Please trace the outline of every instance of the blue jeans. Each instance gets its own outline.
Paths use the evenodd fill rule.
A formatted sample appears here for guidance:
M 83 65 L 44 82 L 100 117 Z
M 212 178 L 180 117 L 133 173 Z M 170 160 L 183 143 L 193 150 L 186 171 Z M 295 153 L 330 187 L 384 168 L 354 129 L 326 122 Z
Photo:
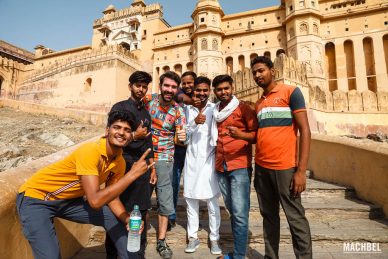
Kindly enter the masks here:
M 173 173 L 172 188 L 173 186 L 173 194 L 174 210 L 176 211 L 177 203 L 179 197 L 180 185 L 180 181 L 185 160 L 186 152 L 186 147 L 184 147 L 176 145 L 175 148 L 174 158 Z M 176 220 L 176 212 L 173 213 L 175 214 L 170 215 L 168 219 L 175 220 Z
M 227 171 L 226 164 L 224 164 L 224 172 L 217 172 L 219 186 L 224 200 L 225 205 L 230 214 L 234 243 L 233 259 L 245 258 L 248 240 L 249 220 L 250 198 L 250 184 L 252 172 L 250 168 L 244 168 L 231 171 Z
M 29 242 L 32 248 L 34 258 L 39 259 L 60 259 L 60 249 L 53 222 L 53 218 L 56 217 L 79 223 L 88 224 L 92 224 L 98 226 L 103 226 L 116 247 L 120 258 L 134 258 L 127 251 L 127 232 L 125 224 L 118 221 L 111 211 L 108 206 L 104 206 L 99 210 L 95 210 L 90 207 L 88 203 L 84 201 L 82 197 L 74 199 L 64 200 L 45 201 L 25 196 L 24 193 L 19 193 L 16 200 L 17 210 L 23 228 L 23 232 L 26 238 Z

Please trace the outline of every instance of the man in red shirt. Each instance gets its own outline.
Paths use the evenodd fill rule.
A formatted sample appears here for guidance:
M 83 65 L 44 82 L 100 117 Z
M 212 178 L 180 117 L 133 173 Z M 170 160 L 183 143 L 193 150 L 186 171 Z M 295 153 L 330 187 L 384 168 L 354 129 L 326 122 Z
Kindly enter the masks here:
M 305 103 L 302 93 L 298 87 L 287 85 L 273 81 L 274 75 L 273 61 L 263 56 L 259 56 L 252 60 L 251 67 L 255 82 L 265 91 L 256 104 L 256 111 L 259 124 L 257 135 L 255 161 L 255 178 L 254 183 L 259 202 L 261 215 L 263 216 L 263 223 L 265 247 L 265 258 L 279 258 L 278 254 L 280 237 L 279 202 L 281 205 L 287 218 L 291 232 L 294 251 L 296 258 L 312 258 L 312 249 L 310 228 L 302 205 L 300 194 L 306 189 L 306 171 L 309 153 L 311 135 L 309 127 Z M 300 131 L 299 158 L 297 159 L 297 132 Z
M 252 170 L 251 166 L 252 160 L 252 150 L 251 143 L 255 140 L 258 124 L 254 110 L 246 104 L 239 102 L 237 98 L 233 95 L 233 79 L 228 75 L 220 75 L 215 77 L 212 84 L 216 96 L 219 100 L 215 107 L 213 116 L 214 120 L 212 128 L 212 136 L 211 141 L 213 145 L 216 145 L 216 167 L 219 186 L 224 199 L 225 204 L 230 214 L 234 241 L 234 248 L 233 255 L 230 254 L 221 256 L 220 258 L 229 258 L 240 259 L 245 258 L 248 239 L 248 226 L 250 202 L 250 183 Z

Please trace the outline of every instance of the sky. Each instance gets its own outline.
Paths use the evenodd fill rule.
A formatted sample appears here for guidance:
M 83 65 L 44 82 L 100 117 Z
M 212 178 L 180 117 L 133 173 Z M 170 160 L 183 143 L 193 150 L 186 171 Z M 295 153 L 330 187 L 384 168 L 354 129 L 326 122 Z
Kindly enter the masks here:
M 57 51 L 91 44 L 92 36 L 92 25 L 94 20 L 102 17 L 102 12 L 109 4 L 113 4 L 117 10 L 130 6 L 133 0 L 0 0 L 0 39 L 32 52 L 34 51 L 34 47 L 40 44 Z M 192 22 L 191 15 L 197 1 L 195 0 L 145 0 L 146 5 L 157 2 L 163 6 L 164 10 L 164 19 L 172 26 Z M 281 4 L 279 0 L 219 0 L 225 14 L 229 14 Z

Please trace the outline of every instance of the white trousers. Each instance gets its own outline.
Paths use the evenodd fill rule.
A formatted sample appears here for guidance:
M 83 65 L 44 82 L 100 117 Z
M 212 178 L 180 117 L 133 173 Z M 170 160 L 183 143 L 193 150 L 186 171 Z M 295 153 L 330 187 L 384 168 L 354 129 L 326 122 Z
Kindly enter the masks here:
M 211 241 L 219 241 L 219 231 L 221 219 L 219 206 L 218 201 L 218 197 L 216 196 L 212 198 L 205 200 L 207 203 L 209 218 L 209 223 L 210 233 L 209 237 Z M 198 234 L 197 236 L 199 225 L 199 199 L 195 199 L 185 198 L 187 205 L 187 219 L 188 217 L 187 226 L 188 238 L 193 238 L 198 239 Z

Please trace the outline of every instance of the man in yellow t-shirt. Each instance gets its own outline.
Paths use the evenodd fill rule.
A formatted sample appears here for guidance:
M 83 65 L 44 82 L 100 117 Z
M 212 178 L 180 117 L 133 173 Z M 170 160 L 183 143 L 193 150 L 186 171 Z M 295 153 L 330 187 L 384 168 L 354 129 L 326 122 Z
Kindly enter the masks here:
M 151 150 L 146 151 L 140 159 L 134 164 L 129 172 L 124 175 L 125 169 L 125 162 L 122 156 L 122 148 L 131 141 L 133 123 L 126 113 L 117 111 L 109 113 L 107 127 L 105 131 L 105 136 L 98 141 L 82 145 L 67 157 L 38 171 L 22 185 L 17 196 L 17 209 L 23 229 L 24 234 L 31 246 L 35 258 L 60 258 L 60 250 L 52 219 L 56 217 L 80 223 L 103 226 L 115 244 L 120 258 L 130 258 L 127 249 L 127 233 L 126 226 L 129 220 L 129 215 L 118 197 L 133 181 L 145 173 L 153 164 L 149 165 L 145 158 Z M 100 185 L 106 182 L 106 188 L 100 190 Z

